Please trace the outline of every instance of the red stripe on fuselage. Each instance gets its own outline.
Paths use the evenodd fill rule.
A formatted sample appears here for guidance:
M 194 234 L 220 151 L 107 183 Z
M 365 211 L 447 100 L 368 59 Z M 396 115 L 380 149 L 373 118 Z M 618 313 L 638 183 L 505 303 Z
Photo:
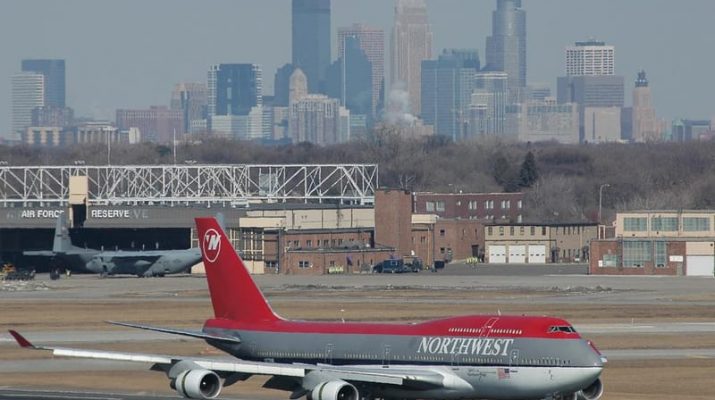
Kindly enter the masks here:
M 489 316 L 466 316 L 434 320 L 413 324 L 359 323 L 347 323 L 281 320 L 267 323 L 262 322 L 254 323 L 239 322 L 227 319 L 215 319 L 207 320 L 204 327 L 229 330 L 242 330 L 287 333 L 341 334 L 416 336 L 493 337 L 556 339 L 577 339 L 581 337 L 577 333 L 549 332 L 549 328 L 553 326 L 571 326 L 562 319 L 547 317 Z M 491 328 L 487 327 L 488 323 L 496 319 Z

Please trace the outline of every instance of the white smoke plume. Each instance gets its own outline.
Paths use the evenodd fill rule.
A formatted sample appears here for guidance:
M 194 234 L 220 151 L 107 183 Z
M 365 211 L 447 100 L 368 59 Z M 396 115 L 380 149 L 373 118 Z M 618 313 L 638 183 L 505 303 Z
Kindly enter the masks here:
M 388 95 L 386 111 L 383 120 L 389 124 L 413 126 L 417 122 L 418 118 L 411 114 L 409 102 L 409 95 L 403 83 L 394 84 Z

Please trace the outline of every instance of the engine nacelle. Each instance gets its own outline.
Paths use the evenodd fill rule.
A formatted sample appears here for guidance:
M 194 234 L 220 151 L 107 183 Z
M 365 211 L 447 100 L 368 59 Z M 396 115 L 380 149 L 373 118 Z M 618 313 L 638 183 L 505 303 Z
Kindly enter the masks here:
M 604 392 L 604 388 L 602 383 L 600 379 L 598 379 L 586 388 L 578 392 L 577 395 L 578 400 L 599 400 Z
M 199 369 L 193 369 L 181 372 L 172 383 L 172 387 L 183 397 L 193 399 L 212 399 L 216 397 L 220 394 L 222 388 L 222 384 L 218 375 L 212 371 Z
M 334 381 L 323 382 L 314 387 L 310 395 L 310 400 L 359 400 L 359 394 L 357 389 L 353 385 L 341 380 L 332 380 Z

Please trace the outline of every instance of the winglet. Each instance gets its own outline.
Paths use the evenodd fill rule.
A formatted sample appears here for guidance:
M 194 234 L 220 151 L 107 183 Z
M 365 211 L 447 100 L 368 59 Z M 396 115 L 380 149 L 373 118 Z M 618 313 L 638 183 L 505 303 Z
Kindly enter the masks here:
M 34 348 L 36 347 L 23 336 L 17 332 L 13 330 L 9 330 L 9 332 L 13 337 L 21 348 Z

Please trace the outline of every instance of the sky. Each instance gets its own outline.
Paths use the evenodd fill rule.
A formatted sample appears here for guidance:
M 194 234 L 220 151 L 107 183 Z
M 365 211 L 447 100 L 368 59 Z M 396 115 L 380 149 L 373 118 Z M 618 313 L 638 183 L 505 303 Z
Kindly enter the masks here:
M 264 76 L 264 94 L 272 95 L 274 70 L 291 60 L 291 41 L 290 0 L 0 0 L 0 130 L 10 129 L 10 76 L 20 70 L 22 58 L 65 58 L 67 70 L 67 104 L 75 109 L 75 115 L 113 120 L 116 108 L 143 108 L 153 105 L 168 105 L 173 85 L 182 81 L 205 81 L 209 65 L 232 62 L 261 64 Z M 630 103 L 633 83 L 639 70 L 646 69 L 658 115 L 669 120 L 678 117 L 709 119 L 715 116 L 715 81 L 712 70 L 715 65 L 715 35 L 710 27 L 715 13 L 715 0 L 523 0 L 527 12 L 528 82 L 549 84 L 555 94 L 556 77 L 564 74 L 564 47 L 592 37 L 616 46 L 616 74 L 626 77 L 626 104 Z M 428 10 L 434 38 L 433 55 L 445 48 L 477 48 L 484 64 L 485 41 L 491 30 L 491 15 L 497 0 L 428 0 Z M 388 43 L 393 19 L 393 0 L 332 0 L 333 42 L 335 46 L 337 28 L 359 22 L 385 29 Z M 389 46 L 386 42 L 386 64 L 389 64 Z

